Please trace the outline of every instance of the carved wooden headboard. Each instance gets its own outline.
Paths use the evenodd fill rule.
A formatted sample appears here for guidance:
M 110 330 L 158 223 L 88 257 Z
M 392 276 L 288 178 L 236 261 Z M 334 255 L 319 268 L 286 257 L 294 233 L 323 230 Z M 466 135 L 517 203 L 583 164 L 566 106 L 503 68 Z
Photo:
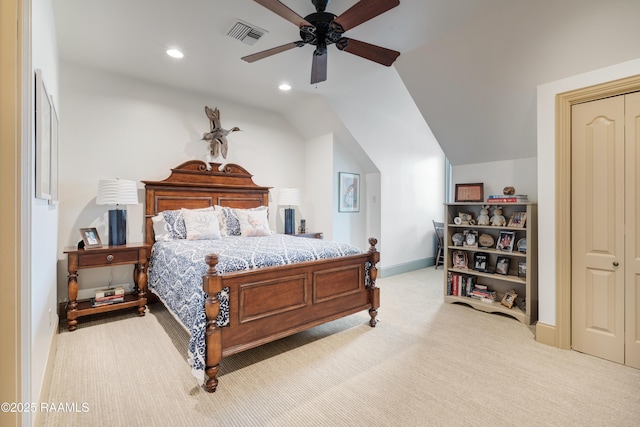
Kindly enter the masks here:
M 171 169 L 171 175 L 163 181 L 142 181 L 145 185 L 145 242 L 151 244 L 155 243 L 152 217 L 165 210 L 171 210 L 183 208 L 194 209 L 216 205 L 239 208 L 249 208 L 268 205 L 269 191 L 270 187 L 257 186 L 252 179 L 252 175 L 243 168 L 235 164 L 226 164 L 221 169 L 221 163 L 207 163 L 197 160 L 191 160 Z

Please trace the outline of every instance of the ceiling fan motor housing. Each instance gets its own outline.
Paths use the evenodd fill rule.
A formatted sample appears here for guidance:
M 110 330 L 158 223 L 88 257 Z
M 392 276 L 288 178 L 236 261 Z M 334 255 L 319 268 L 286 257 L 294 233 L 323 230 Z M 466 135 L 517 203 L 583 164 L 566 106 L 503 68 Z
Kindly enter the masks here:
M 326 12 L 316 12 L 305 17 L 306 21 L 312 24 L 312 26 L 300 26 L 300 35 L 303 41 L 308 44 L 314 45 L 318 47 L 317 52 L 323 54 L 326 50 L 326 46 L 336 43 L 342 36 L 344 32 L 341 27 L 333 22 L 336 17 L 334 14 Z

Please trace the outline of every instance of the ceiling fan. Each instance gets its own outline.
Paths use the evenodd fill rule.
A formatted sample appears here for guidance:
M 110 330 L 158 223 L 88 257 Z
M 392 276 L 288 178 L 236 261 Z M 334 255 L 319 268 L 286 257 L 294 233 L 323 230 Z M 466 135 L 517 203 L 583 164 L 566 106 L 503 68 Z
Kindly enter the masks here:
M 303 18 L 281 2 L 277 0 L 253 0 L 299 27 L 301 40 L 243 57 L 242 59 L 250 63 L 291 49 L 309 44 L 316 46 L 312 59 L 311 84 L 327 80 L 327 46 L 334 44 L 339 49 L 389 67 L 396 60 L 400 52 L 342 36 L 345 32 L 399 5 L 399 0 L 361 0 L 349 9 L 339 16 L 324 11 L 331 0 L 311 0 L 316 9 L 315 13 L 310 14 Z

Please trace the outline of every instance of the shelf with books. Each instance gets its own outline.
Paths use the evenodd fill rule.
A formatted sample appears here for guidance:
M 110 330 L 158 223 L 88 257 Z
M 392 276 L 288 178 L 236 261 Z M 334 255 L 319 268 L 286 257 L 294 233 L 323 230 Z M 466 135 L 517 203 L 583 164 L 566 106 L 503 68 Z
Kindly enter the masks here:
M 448 273 L 444 280 L 445 303 L 464 303 L 479 310 L 507 314 L 526 324 L 533 324 L 537 319 L 537 212 L 536 205 L 532 203 L 513 203 L 496 206 L 485 203 L 465 203 L 445 203 L 445 266 Z M 495 292 L 497 301 L 494 302 L 474 299 L 464 294 L 451 295 L 450 275 L 466 277 L 473 276 L 473 281 Z M 502 298 L 512 290 L 515 294 L 510 307 L 501 303 Z M 492 220 L 495 215 L 503 216 L 496 221 Z
M 139 299 L 137 294 L 131 293 L 125 294 L 122 302 L 97 306 L 93 305 L 92 299 L 77 301 L 77 309 L 83 316 L 106 312 L 137 307 L 139 306 Z

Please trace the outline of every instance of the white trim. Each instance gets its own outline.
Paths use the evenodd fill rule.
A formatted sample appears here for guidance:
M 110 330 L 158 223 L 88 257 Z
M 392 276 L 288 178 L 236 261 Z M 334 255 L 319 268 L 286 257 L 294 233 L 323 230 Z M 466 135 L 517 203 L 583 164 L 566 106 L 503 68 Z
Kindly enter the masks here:
M 31 371 L 32 328 L 31 315 L 32 282 L 31 277 L 31 232 L 33 187 L 34 155 L 32 145 L 33 125 L 33 103 L 32 98 L 34 82 L 32 66 L 32 47 L 31 30 L 32 0 L 22 0 L 22 14 L 21 53 L 22 57 L 21 72 L 22 85 L 21 94 L 22 99 L 21 126 L 22 145 L 21 149 L 20 170 L 28 172 L 22 174 L 20 183 L 21 189 L 20 201 L 22 214 L 20 235 L 21 245 L 21 334 L 21 364 L 22 368 L 21 379 L 22 402 L 32 402 Z M 22 426 L 31 426 L 33 421 L 31 413 L 25 412 L 22 415 Z

